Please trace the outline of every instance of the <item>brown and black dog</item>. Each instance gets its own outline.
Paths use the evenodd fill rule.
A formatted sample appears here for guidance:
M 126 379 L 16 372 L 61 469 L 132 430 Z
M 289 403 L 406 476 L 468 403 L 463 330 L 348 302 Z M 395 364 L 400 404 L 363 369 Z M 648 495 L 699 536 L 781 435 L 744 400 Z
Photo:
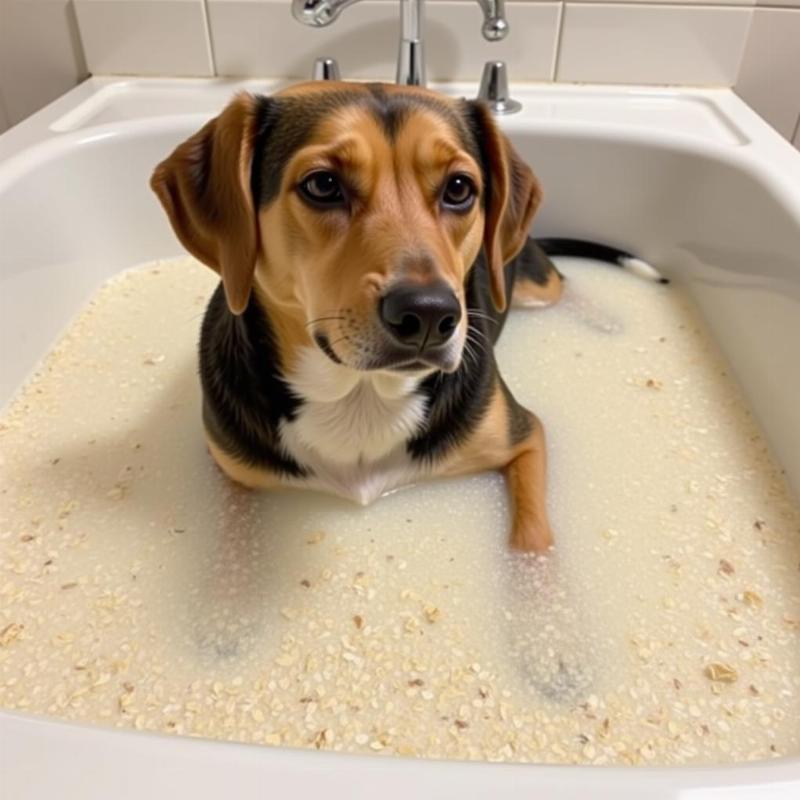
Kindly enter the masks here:
M 498 372 L 492 348 L 502 328 L 510 295 L 515 305 L 547 305 L 560 298 L 561 276 L 528 232 L 541 199 L 540 185 L 481 103 L 451 99 L 423 89 L 386 85 L 321 82 L 299 85 L 270 97 L 242 94 L 156 168 L 151 182 L 183 246 L 222 277 L 203 321 L 200 349 L 204 423 L 210 452 L 231 479 L 252 488 L 290 486 L 323 489 L 367 504 L 391 489 L 427 478 L 502 469 L 506 476 L 514 507 L 511 545 L 541 553 L 553 544 L 545 497 L 546 452 L 542 423 L 515 400 Z

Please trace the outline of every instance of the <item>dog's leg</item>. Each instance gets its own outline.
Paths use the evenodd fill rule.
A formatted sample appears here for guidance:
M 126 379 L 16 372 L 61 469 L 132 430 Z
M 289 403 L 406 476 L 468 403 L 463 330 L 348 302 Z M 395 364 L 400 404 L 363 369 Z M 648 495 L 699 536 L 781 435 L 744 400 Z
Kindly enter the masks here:
M 559 273 L 554 270 L 547 275 L 546 283 L 540 284 L 523 275 L 518 274 L 513 285 L 511 304 L 513 308 L 529 309 L 534 308 L 543 308 L 555 304 L 560 298 L 563 292 L 563 280 Z
M 227 453 L 221 448 L 207 434 L 206 439 L 209 452 L 222 472 L 237 485 L 250 489 L 265 489 L 276 488 L 281 485 L 280 478 L 274 472 L 245 464 Z
M 488 470 L 502 470 L 505 474 L 513 507 L 511 546 L 517 550 L 544 553 L 553 544 L 553 536 L 546 512 L 546 452 L 543 426 L 536 416 L 518 404 L 498 375 L 495 391 L 486 412 L 470 438 L 456 451 L 438 473 L 450 476 L 467 474 Z
M 535 415 L 530 414 L 532 430 L 523 444 L 524 448 L 503 469 L 513 505 L 513 517 L 511 537 L 511 546 L 516 550 L 539 553 L 546 552 L 553 544 L 553 536 L 546 510 L 546 453 L 544 433 L 541 423 Z
M 514 279 L 511 298 L 511 307 L 524 308 L 546 307 L 553 304 L 559 300 L 563 291 L 563 278 L 549 258 L 534 240 L 529 238 L 520 254 L 515 258 Z
M 592 298 L 583 295 L 574 283 L 569 283 L 565 293 L 565 280 L 544 250 L 537 242 L 529 238 L 519 256 L 512 262 L 514 279 L 510 306 L 517 308 L 543 308 L 554 304 L 563 298 L 563 305 L 585 325 L 601 333 L 618 333 L 622 327 L 620 322 L 609 314 L 605 309 L 600 308 Z

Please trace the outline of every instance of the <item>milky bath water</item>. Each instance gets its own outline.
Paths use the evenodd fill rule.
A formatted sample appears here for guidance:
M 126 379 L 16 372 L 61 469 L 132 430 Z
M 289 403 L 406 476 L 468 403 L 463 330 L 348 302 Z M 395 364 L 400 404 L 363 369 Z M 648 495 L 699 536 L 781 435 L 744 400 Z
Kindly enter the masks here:
M 214 274 L 187 258 L 128 270 L 101 288 L 0 419 L 0 708 L 104 725 L 259 743 L 391 755 L 557 763 L 640 764 L 720 763 L 800 754 L 800 515 L 728 368 L 680 287 L 655 284 L 606 265 L 568 260 L 559 262 L 568 277 L 565 300 L 552 310 L 512 312 L 497 349 L 502 374 L 519 400 L 543 420 L 549 441 L 549 507 L 558 548 L 543 559 L 508 552 L 508 499 L 499 474 L 412 486 L 362 508 L 337 498 L 301 491 L 254 493 L 235 488 L 221 475 L 204 448 L 195 346 L 204 307 L 215 285 Z

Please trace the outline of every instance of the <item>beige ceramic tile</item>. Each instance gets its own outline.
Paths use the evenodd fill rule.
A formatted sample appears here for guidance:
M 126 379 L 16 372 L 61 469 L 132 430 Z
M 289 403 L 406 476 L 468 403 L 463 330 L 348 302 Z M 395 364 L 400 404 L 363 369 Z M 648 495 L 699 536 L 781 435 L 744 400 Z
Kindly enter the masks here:
M 394 79 L 400 18 L 397 3 L 384 0 L 367 0 L 344 10 L 339 18 L 327 28 L 313 29 L 296 22 L 291 16 L 288 2 L 264 2 L 260 0 L 209 0 L 209 16 L 218 75 L 308 77 L 314 58 L 323 55 L 338 58 L 344 77 Z M 481 36 L 482 15 L 476 2 L 428 2 L 425 34 L 429 80 L 451 79 L 478 80 L 484 61 L 492 59 L 506 59 L 512 80 L 546 80 L 552 77 L 560 3 L 540 2 L 507 3 L 506 8 L 512 31 L 502 43 L 487 43 Z
M 800 0 L 756 0 L 756 5 L 767 7 L 777 7 L 800 8 Z
M 70 89 L 85 77 L 86 72 L 71 0 L 0 0 L 0 87 L 9 124 L 15 124 Z
M 75 0 L 81 36 L 89 70 L 95 74 L 129 74 L 185 76 L 213 76 L 213 64 L 210 53 L 203 0 Z
M 800 9 L 764 9 L 760 8 L 755 11 L 736 88 L 738 94 L 785 137 L 791 139 L 800 110 Z
M 616 0 L 616 3 L 630 5 L 640 5 L 644 4 L 648 5 L 709 6 L 753 6 L 757 4 L 757 0 L 674 0 L 674 2 L 669 2 L 669 0 Z M 603 3 L 607 4 L 609 0 L 580 0 L 580 2 L 592 4 L 597 3 Z M 790 0 L 793 2 L 800 2 L 800 0 Z M 781 0 L 786 3 L 789 0 Z
M 567 3 L 558 62 L 557 78 L 562 81 L 731 86 L 736 80 L 752 12 L 751 8 L 583 3 Z

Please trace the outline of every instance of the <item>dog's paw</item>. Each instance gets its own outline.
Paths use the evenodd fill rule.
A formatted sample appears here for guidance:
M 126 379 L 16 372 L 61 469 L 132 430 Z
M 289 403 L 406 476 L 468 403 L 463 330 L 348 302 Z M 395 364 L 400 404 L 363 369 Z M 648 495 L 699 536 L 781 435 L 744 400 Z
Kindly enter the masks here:
M 550 650 L 546 653 L 529 652 L 521 658 L 521 664 L 524 680 L 540 694 L 551 701 L 564 704 L 573 704 L 588 694 L 594 680 L 587 667 L 571 654 L 557 654 Z
M 543 555 L 553 548 L 554 536 L 548 520 L 544 514 L 524 520 L 517 518 L 513 525 L 510 543 L 511 549 L 519 553 L 528 553 L 538 555 Z
M 196 627 L 194 637 L 195 645 L 202 655 L 215 660 L 232 660 L 246 656 L 254 646 L 257 636 L 255 625 L 246 622 L 242 623 L 215 624 L 211 623 Z
M 573 704 L 589 693 L 594 681 L 590 666 L 593 656 L 581 612 L 570 591 L 558 558 L 554 556 L 545 557 L 528 554 L 506 554 L 506 589 L 508 601 L 503 623 L 509 654 L 524 685 L 551 702 L 562 704 Z

